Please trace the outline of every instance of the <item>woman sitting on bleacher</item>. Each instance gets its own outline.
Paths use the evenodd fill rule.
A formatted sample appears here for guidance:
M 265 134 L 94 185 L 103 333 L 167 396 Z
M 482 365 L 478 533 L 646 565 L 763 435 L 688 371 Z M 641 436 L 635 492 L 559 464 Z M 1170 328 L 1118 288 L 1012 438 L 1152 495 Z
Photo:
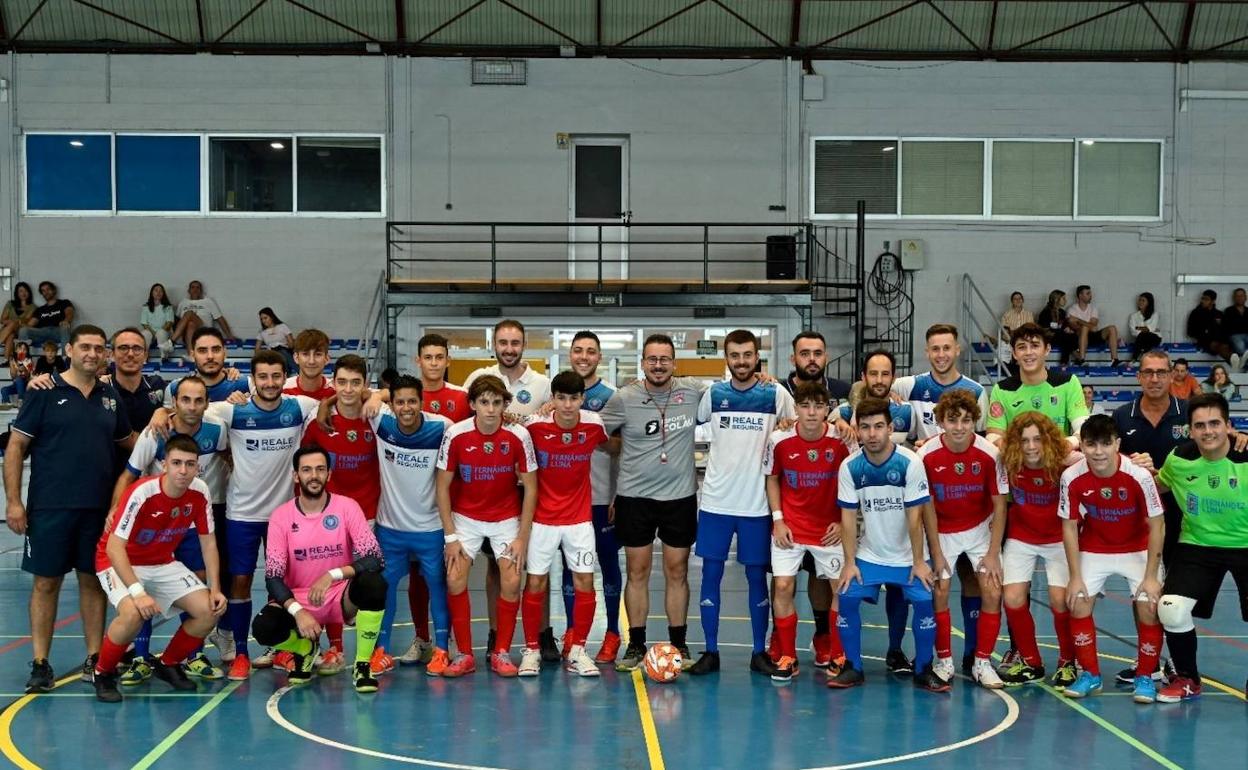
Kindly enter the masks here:
M 1077 331 L 1072 327 L 1067 318 L 1067 313 L 1064 307 L 1066 303 L 1066 292 L 1059 290 L 1054 290 L 1049 293 L 1047 305 L 1040 313 L 1036 320 L 1037 324 L 1048 331 L 1052 336 L 1052 345 L 1060 351 L 1060 363 L 1063 367 L 1068 364 L 1073 353 L 1078 350 L 1079 337 Z
M 1132 368 L 1138 365 L 1140 359 L 1143 354 L 1160 346 L 1162 341 L 1159 332 L 1159 317 L 1156 313 L 1154 295 L 1149 292 L 1142 292 L 1137 299 L 1137 310 L 1130 315 L 1128 323 L 1128 333 L 1132 338 L 1132 355 L 1128 367 Z
M 1217 393 L 1223 396 L 1228 402 L 1233 400 L 1238 394 L 1238 387 L 1230 380 L 1227 368 L 1219 364 L 1213 366 L 1209 377 L 1201 383 L 1201 392 L 1206 393 Z

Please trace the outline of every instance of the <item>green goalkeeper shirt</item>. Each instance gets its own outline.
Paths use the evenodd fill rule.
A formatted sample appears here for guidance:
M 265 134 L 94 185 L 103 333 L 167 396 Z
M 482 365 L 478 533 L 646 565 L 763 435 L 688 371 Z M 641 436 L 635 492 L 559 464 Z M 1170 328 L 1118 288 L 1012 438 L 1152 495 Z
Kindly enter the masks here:
M 1204 459 L 1194 441 L 1188 441 L 1173 450 L 1167 457 L 1158 475 L 1159 480 L 1172 490 L 1174 497 L 1183 513 L 1179 542 L 1200 546 L 1224 548 L 1248 548 L 1248 452 L 1231 452 L 1224 458 L 1215 462 Z

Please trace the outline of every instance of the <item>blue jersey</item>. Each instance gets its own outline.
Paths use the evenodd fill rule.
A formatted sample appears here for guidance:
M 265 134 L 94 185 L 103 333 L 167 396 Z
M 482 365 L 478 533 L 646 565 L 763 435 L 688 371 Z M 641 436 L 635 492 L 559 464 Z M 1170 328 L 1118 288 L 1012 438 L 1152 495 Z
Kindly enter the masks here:
M 988 391 L 979 383 L 964 375 L 948 385 L 939 384 L 930 371 L 922 374 L 897 378 L 892 385 L 892 391 L 909 404 L 913 409 L 917 419 L 916 431 L 918 438 L 926 439 L 939 435 L 942 431 L 936 420 L 934 412 L 936 404 L 944 393 L 949 390 L 964 389 L 971 393 L 980 405 L 980 417 L 975 428 L 980 431 L 984 431 L 988 408 Z
M 436 532 L 442 528 L 435 497 L 436 461 L 445 431 L 453 422 L 441 415 L 423 412 L 420 426 L 411 434 L 404 433 L 399 426 L 397 417 L 384 405 L 381 413 L 370 421 L 377 440 L 376 444 L 380 462 L 381 494 L 376 520 L 381 525 L 390 529 L 408 532 Z
M 916 434 L 916 419 L 913 406 L 908 403 L 896 403 L 890 401 L 889 406 L 893 443 L 899 446 L 903 445 L 914 438 Z M 839 417 L 846 422 L 853 424 L 854 409 L 848 404 L 844 404 L 839 407 L 838 412 Z
M 605 506 L 610 504 L 614 497 L 616 472 L 618 468 L 618 460 L 606 452 L 604 444 L 598 448 L 591 457 L 591 472 L 592 506 Z M 583 409 L 596 413 L 601 411 L 615 391 L 601 378 L 593 386 L 585 389 Z
M 839 473 L 837 491 L 838 505 L 844 509 L 861 509 L 862 531 L 856 557 L 872 563 L 887 566 L 908 566 L 913 564 L 906 509 L 926 503 L 929 499 L 928 481 L 922 460 L 912 451 L 896 445 L 892 454 L 880 465 L 873 464 L 862 449 L 857 451 L 842 463 Z
M 740 516 L 768 516 L 768 510 L 763 473 L 763 459 L 765 448 L 779 418 L 793 418 L 795 414 L 793 399 L 786 390 L 775 383 L 756 382 L 745 390 L 738 389 L 731 380 L 715 382 L 703 395 L 699 405 L 698 422 L 709 426 L 711 449 L 702 490 L 700 508 L 711 513 Z
M 213 385 L 208 386 L 207 395 L 209 403 L 214 403 L 226 400 L 232 393 L 237 392 L 250 393 L 250 382 L 249 377 L 241 376 L 234 380 L 224 379 Z M 165 391 L 164 406 L 168 409 L 173 409 L 177 391 L 181 378 L 170 382 Z

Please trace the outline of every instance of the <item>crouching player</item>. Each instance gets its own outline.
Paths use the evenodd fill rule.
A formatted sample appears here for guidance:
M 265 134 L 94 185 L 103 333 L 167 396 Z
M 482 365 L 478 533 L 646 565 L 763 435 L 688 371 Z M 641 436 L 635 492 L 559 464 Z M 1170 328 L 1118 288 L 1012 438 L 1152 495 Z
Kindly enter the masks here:
M 272 600 L 252 621 L 252 635 L 261 644 L 294 653 L 294 666 L 287 676 L 290 685 L 306 684 L 311 679 L 322 629 L 328 623 L 354 623 L 357 630 L 357 646 L 352 680 L 358 693 L 376 692 L 379 685 L 369 666 L 382 622 L 387 594 L 380 549 L 360 506 L 349 497 L 329 494 L 325 488 L 330 475 L 328 452 L 315 444 L 298 448 L 292 462 L 299 495 L 275 509 L 269 519 L 266 548 L 266 587 Z
M 831 398 L 823 382 L 811 381 L 800 384 L 793 393 L 798 423 L 788 430 L 773 432 L 763 456 L 763 472 L 766 477 L 766 491 L 773 518 L 771 551 L 773 607 L 778 664 L 772 680 L 788 681 L 797 673 L 796 644 L 797 617 L 794 605 L 796 578 L 805 555 L 809 553 L 815 564 L 817 580 L 827 582 L 840 576 L 843 563 L 840 516 L 835 504 L 838 474 L 842 463 L 849 455 L 848 449 L 827 421 Z M 829 676 L 836 676 L 844 662 L 837 624 L 837 602 L 834 596 L 828 615 L 831 661 Z
M 202 640 L 225 610 L 227 602 L 220 588 L 220 577 L 209 488 L 198 476 L 199 447 L 191 436 L 175 435 L 165 445 L 165 473 L 140 479 L 123 493 L 115 521 L 104 533 L 96 549 L 96 573 L 109 599 L 118 613 L 106 631 L 95 670 L 94 684 L 98 700 L 113 703 L 123 700 L 117 686 L 117 665 L 145 621 L 161 613 L 170 618 L 182 611 L 189 614 L 152 667 L 155 675 L 178 690 L 195 690 L 196 684 L 189 680 L 179 664 L 202 645 Z M 198 534 L 208 582 L 208 587 L 188 568 L 174 559 L 174 551 L 193 524 Z

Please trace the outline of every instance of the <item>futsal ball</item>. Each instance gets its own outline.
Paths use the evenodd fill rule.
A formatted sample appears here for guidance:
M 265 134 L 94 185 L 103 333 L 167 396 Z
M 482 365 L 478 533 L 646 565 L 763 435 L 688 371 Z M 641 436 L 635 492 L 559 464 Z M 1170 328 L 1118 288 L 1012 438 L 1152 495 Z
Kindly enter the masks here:
M 682 656 L 679 650 L 673 645 L 665 643 L 652 645 L 645 655 L 643 666 L 646 674 L 653 681 L 659 683 L 666 683 L 674 681 L 680 674 L 682 670 Z

